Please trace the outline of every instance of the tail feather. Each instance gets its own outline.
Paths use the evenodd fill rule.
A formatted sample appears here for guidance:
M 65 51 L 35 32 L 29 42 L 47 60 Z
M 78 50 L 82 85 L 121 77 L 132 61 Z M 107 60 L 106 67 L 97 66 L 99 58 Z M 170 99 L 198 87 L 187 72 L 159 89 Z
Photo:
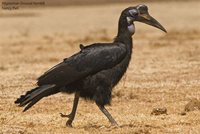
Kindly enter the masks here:
M 24 100 L 28 98 L 26 97 L 29 97 L 31 93 L 38 89 L 40 87 L 37 87 L 29 91 L 27 91 L 25 95 L 21 95 L 15 102 L 15 104 L 19 104 L 19 103 L 24 101 Z
M 44 85 L 39 87 L 38 87 L 29 91 L 24 95 L 23 95 L 14 102 L 17 104 L 19 104 L 20 107 L 26 106 L 24 110 L 23 110 L 24 112 L 30 108 L 35 104 L 41 99 L 46 96 L 48 96 L 59 92 L 60 91 L 56 89 L 55 86 L 56 85 Z
M 23 112 L 27 111 L 29 109 L 41 99 L 44 97 L 37 97 L 35 98 L 24 108 Z
M 39 88 L 39 89 L 34 91 L 30 94 L 27 95 L 23 101 L 24 102 L 21 102 L 19 106 L 25 106 L 27 104 L 33 99 L 37 96 L 49 89 L 54 87 L 54 85 L 45 85 L 40 87 Z

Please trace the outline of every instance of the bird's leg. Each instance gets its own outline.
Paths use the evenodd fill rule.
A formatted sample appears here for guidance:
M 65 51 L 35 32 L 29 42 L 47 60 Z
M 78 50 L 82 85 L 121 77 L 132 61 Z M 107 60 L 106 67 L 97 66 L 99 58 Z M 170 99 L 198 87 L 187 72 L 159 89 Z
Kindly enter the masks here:
M 80 94 L 81 93 L 77 92 L 76 91 L 74 99 L 73 106 L 71 113 L 67 115 L 65 115 L 61 113 L 60 112 L 62 118 L 63 117 L 68 117 L 69 118 L 67 122 L 66 123 L 67 126 L 72 126 L 72 123 L 74 119 L 76 112 L 78 104 Z
M 111 125 L 116 126 L 118 126 L 117 122 L 116 122 L 109 112 L 108 112 L 104 106 L 98 105 L 99 108 L 109 120 L 111 124 Z

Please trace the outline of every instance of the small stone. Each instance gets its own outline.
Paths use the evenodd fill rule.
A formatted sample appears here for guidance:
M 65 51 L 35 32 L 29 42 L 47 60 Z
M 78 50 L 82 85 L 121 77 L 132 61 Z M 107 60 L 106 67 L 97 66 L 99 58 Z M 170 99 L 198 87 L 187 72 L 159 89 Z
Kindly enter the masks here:
M 200 110 L 200 101 L 196 99 L 192 99 L 189 103 L 185 105 L 185 111 L 187 112 L 196 110 Z
M 185 114 L 186 116 L 186 112 L 181 112 L 180 115 L 184 116 Z
M 164 108 L 154 108 L 152 112 L 151 111 L 151 115 L 156 115 L 167 114 L 167 108 L 163 107 Z

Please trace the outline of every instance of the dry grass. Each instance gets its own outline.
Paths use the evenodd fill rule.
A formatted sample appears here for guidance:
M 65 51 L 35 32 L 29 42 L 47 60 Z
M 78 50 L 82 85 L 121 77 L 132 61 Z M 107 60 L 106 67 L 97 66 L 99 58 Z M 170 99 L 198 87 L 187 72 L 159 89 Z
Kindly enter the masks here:
M 0 14 L 1 39 L 0 44 L 0 99 L 0 133 L 104 133 L 133 133 L 138 134 L 143 133 L 147 134 L 152 133 L 189 133 L 196 134 L 200 133 L 200 111 L 189 112 L 185 116 L 179 115 L 183 111 L 185 105 L 193 98 L 200 99 L 200 26 L 200 10 L 199 6 L 200 2 L 162 2 L 158 3 L 147 3 L 150 8 L 150 13 L 162 23 L 168 30 L 168 34 L 164 34 L 158 30 L 142 24 L 136 23 L 136 34 L 134 37 L 134 51 L 132 60 L 126 75 L 114 90 L 113 95 L 112 105 L 107 107 L 111 113 L 120 125 L 120 128 L 112 128 L 105 117 L 92 102 L 85 101 L 81 99 L 78 109 L 77 115 L 73 124 L 74 128 L 65 128 L 65 120 L 59 116 L 60 112 L 70 112 L 72 105 L 73 95 L 59 94 L 46 98 L 41 101 L 30 110 L 25 113 L 21 113 L 22 109 L 14 105 L 14 101 L 18 96 L 34 86 L 36 78 L 49 68 L 63 59 L 78 51 L 79 51 L 79 43 L 88 44 L 95 42 L 107 42 L 112 40 L 116 33 L 118 17 L 122 9 L 133 4 L 118 4 L 99 6 L 93 6 L 58 8 L 53 8 L 22 10 L 11 12 L 2 11 Z M 166 107 L 168 115 L 151 115 L 152 109 Z M 21 15 L 19 16 L 11 14 L 21 14 L 24 13 L 34 15 L 29 17 Z

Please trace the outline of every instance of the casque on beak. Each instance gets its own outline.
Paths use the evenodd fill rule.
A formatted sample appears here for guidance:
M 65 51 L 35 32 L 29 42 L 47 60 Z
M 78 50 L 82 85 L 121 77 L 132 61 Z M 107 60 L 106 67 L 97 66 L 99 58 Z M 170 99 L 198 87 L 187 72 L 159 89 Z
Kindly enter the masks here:
M 150 25 L 155 27 L 167 33 L 166 29 L 155 19 L 149 15 L 148 11 L 147 13 L 144 13 L 140 14 L 139 12 L 137 19 L 135 20 L 149 25 Z

